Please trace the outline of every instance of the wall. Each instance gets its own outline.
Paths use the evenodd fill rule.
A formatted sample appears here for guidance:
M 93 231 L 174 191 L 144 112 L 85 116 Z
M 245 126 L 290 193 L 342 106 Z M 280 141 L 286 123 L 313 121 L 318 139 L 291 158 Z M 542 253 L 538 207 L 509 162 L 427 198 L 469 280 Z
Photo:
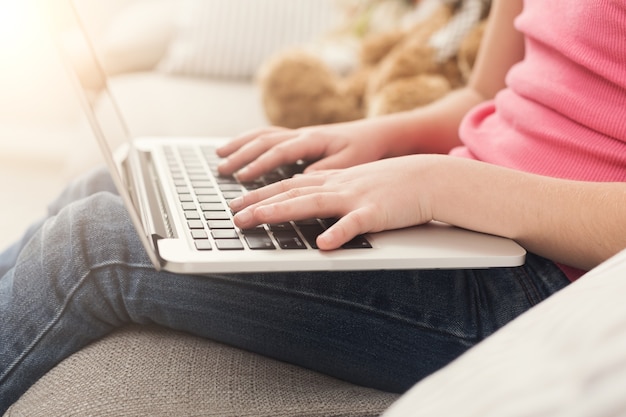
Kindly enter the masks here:
M 66 169 L 68 160 L 77 156 L 71 154 L 83 140 L 92 140 L 65 69 L 59 58 L 50 34 L 47 13 L 56 8 L 54 2 L 63 0 L 0 0 L 0 197 L 2 201 L 0 208 L 0 249 L 18 236 L 26 225 L 43 214 L 45 205 L 66 183 L 70 175 Z M 92 12 L 105 17 L 112 14 L 131 0 L 94 0 Z

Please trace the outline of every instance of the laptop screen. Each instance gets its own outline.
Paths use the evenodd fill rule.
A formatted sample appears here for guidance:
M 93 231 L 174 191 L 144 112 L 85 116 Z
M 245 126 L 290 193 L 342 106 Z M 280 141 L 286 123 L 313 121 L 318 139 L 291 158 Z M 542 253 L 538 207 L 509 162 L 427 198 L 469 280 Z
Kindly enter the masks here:
M 150 258 L 156 269 L 160 269 L 160 262 L 155 254 L 153 238 L 148 234 L 139 214 L 136 202 L 129 190 L 128 184 L 129 180 L 125 174 L 124 165 L 126 157 L 134 155 L 131 146 L 124 147 L 129 153 L 119 160 L 114 157 L 114 151 L 122 145 L 130 145 L 131 136 L 110 88 L 107 75 L 98 58 L 97 51 L 82 20 L 78 3 L 71 0 L 59 1 L 59 7 L 65 8 L 59 12 L 64 18 L 52 21 L 51 29 L 60 54 L 76 90 L 94 135 L 100 147 L 113 181 L 128 210 L 129 215 Z
M 106 152 L 110 153 L 124 143 L 130 141 L 130 134 L 108 82 L 108 78 L 98 56 L 98 51 L 89 34 L 88 28 L 81 16 L 81 2 L 69 0 L 61 2 L 67 9 L 66 17 L 62 23 L 53 28 L 60 52 L 78 90 L 82 105 L 88 107 L 87 116 L 96 120 L 89 120 L 95 131 L 101 146 L 107 146 Z M 99 130 L 101 134 L 97 134 Z

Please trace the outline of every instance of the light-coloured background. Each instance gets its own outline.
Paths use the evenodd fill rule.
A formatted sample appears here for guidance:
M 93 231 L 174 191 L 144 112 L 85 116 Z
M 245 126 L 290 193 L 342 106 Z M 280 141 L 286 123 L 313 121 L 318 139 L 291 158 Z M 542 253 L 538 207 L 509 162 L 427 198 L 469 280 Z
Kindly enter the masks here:
M 253 82 L 257 68 L 270 54 L 299 42 L 305 43 L 330 29 L 336 19 L 334 0 L 271 0 L 250 2 L 246 0 L 181 2 L 177 0 L 79 0 L 79 10 L 98 50 L 104 68 L 112 75 L 111 86 L 132 135 L 206 135 L 229 136 L 266 124 L 258 91 Z M 3 203 L 0 209 L 0 247 L 16 239 L 27 225 L 44 213 L 45 206 L 71 178 L 101 162 L 94 139 L 50 36 L 49 21 L 67 23 L 68 0 L 0 0 L 0 193 Z M 277 15 L 268 5 L 280 8 L 284 13 Z M 257 11 L 248 14 L 253 5 Z
M 62 188 L 66 182 L 80 172 L 76 167 L 76 161 L 81 159 L 80 150 L 84 148 L 85 141 L 93 141 L 64 67 L 60 60 L 50 35 L 48 14 L 54 7 L 53 1 L 29 0 L 0 0 L 0 194 L 2 203 L 0 207 L 0 249 L 15 240 L 27 225 L 44 214 L 46 205 Z M 129 0 L 108 0 L 104 2 L 93 2 L 99 6 L 94 9 L 95 14 L 112 13 Z

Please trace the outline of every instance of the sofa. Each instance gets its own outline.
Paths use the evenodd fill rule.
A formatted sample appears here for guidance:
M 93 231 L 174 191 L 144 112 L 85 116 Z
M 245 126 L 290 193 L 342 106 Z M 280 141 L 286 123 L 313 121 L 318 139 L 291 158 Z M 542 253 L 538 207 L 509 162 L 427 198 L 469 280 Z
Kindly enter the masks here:
M 307 41 L 328 28 L 334 12 L 331 1 L 320 0 L 300 1 L 297 6 L 290 0 L 234 0 L 224 1 L 132 0 L 77 0 L 76 5 L 95 44 L 104 68 L 110 76 L 110 87 L 132 136 L 229 136 L 267 124 L 254 81 L 255 68 L 272 52 L 295 43 Z M 399 396 L 357 386 L 287 364 L 178 332 L 156 327 L 128 326 L 91 345 L 69 358 L 46 375 L 6 413 L 11 416 L 22 415 L 109 415 L 322 416 L 376 416 Z M 70 156 L 69 169 L 77 175 L 102 162 L 97 146 L 84 122 L 85 141 L 76 145 Z M 221 44 L 206 44 L 205 24 L 220 32 Z M 275 5 L 286 5 L 299 13 L 275 17 Z M 273 33 L 267 29 L 268 23 L 282 19 L 281 29 Z M 216 62 L 205 62 L 200 58 L 207 55 L 220 55 Z M 233 17 L 232 12 L 245 10 L 239 17 Z
M 400 396 L 360 387 L 319 374 L 206 340 L 160 328 L 128 326 L 89 346 L 64 361 L 42 378 L 15 404 L 8 410 L 5 416 L 169 416 L 373 416 L 382 413 L 383 417 L 450 416 L 461 417 L 609 417 L 626 415 L 626 272 L 626 249 L 590 272 L 571 285 L 522 315 L 444 368 L 416 384 L 410 391 Z
M 130 325 L 84 348 L 48 372 L 6 412 L 5 416 L 257 416 L 377 416 L 396 417 L 419 416 L 605 416 L 626 415 L 626 307 L 626 250 L 600 266 L 572 285 L 526 313 L 440 371 L 422 381 L 402 396 L 361 387 L 266 357 L 160 327 Z M 104 13 L 94 5 L 93 16 L 107 20 L 93 25 L 106 68 L 114 76 L 111 84 L 133 135 L 209 135 L 230 136 L 266 123 L 252 76 L 263 55 L 285 46 L 284 37 L 274 39 L 263 53 L 244 63 L 236 53 L 229 65 L 202 62 L 199 58 L 216 45 L 189 45 L 189 39 L 201 33 L 198 17 L 217 19 L 223 24 L 231 7 L 250 6 L 249 0 L 212 1 L 144 0 L 116 0 L 109 3 L 116 13 Z M 298 0 L 303 18 L 311 26 L 291 39 L 323 31 L 331 2 Z M 89 140 L 74 162 L 76 172 L 98 163 L 97 151 Z M 277 17 L 272 14 L 263 17 L 263 10 L 274 4 L 297 3 L 292 0 L 259 0 L 254 13 L 261 28 Z M 234 32 L 253 23 L 234 20 L 225 25 Z M 236 45 L 221 46 L 221 55 L 237 49 Z

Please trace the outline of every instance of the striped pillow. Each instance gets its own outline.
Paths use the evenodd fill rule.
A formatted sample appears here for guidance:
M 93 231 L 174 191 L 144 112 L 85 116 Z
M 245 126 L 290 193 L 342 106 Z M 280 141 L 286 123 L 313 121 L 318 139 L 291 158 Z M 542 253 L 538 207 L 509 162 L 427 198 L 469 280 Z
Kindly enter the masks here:
M 181 6 L 181 15 L 177 29 L 168 51 L 159 66 L 160 70 L 167 73 L 197 76 L 236 78 L 252 78 L 261 63 L 271 54 L 286 47 L 309 42 L 325 31 L 330 30 L 336 22 L 335 0 L 186 0 Z

